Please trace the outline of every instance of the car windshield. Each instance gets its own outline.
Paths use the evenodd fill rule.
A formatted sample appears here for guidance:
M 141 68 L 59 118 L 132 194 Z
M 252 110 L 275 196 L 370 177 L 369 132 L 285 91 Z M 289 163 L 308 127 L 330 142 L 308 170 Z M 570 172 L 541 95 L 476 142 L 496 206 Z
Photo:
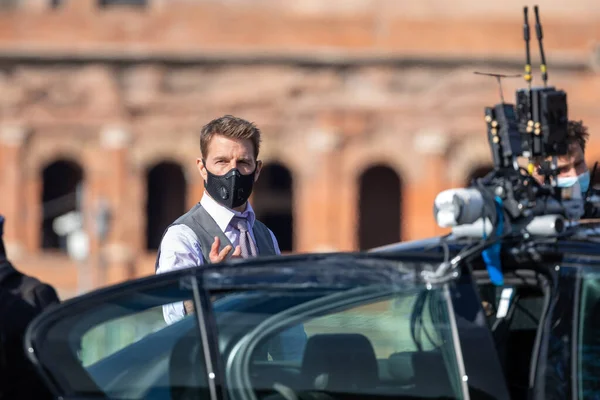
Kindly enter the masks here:
M 152 278 L 145 284 L 131 285 L 64 307 L 40 322 L 33 341 L 36 356 L 49 380 L 62 396 L 103 395 L 119 399 L 150 398 L 155 399 L 220 398 L 225 390 L 230 398 L 259 399 L 319 392 L 334 399 L 350 394 L 365 397 L 428 398 L 434 397 L 456 399 L 463 398 L 456 338 L 444 287 L 419 282 L 417 272 L 427 265 L 378 259 L 342 258 L 240 267 L 210 268 Z M 192 306 L 178 318 L 168 318 L 170 311 L 186 302 Z

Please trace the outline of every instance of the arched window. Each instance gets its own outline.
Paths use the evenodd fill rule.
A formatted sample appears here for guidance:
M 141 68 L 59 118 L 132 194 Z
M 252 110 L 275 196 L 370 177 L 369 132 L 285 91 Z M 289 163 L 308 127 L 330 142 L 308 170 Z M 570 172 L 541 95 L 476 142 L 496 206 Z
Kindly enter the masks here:
M 366 170 L 360 177 L 359 208 L 359 248 L 363 250 L 400 241 L 402 236 L 401 228 L 402 188 L 401 180 L 394 170 L 385 166 L 375 166 Z
M 294 250 L 293 194 L 293 183 L 292 176 L 288 168 L 278 163 L 274 163 L 269 165 L 265 165 L 262 170 L 259 178 L 253 191 L 253 199 L 252 206 L 255 211 L 257 218 L 271 229 L 276 237 L 281 251 L 284 252 L 290 252 Z
M 183 170 L 181 166 L 172 162 L 160 162 L 148 170 L 147 175 L 147 200 L 146 209 L 147 223 L 146 248 L 149 250 L 157 250 L 165 230 L 173 221 L 186 212 L 186 200 L 187 186 Z
M 56 218 L 69 212 L 80 210 L 83 191 L 84 175 L 81 166 L 74 162 L 69 160 L 57 160 L 46 166 L 42 173 L 43 188 L 42 193 L 42 218 L 41 235 L 42 233 L 41 246 L 44 249 L 59 249 L 66 253 L 66 239 L 58 235 L 53 228 L 53 223 Z

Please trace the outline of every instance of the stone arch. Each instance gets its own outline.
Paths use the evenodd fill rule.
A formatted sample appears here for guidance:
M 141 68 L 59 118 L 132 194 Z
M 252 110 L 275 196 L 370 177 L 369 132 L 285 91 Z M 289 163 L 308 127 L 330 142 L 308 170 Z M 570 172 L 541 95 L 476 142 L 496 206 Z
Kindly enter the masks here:
M 53 223 L 56 218 L 69 212 L 82 210 L 83 192 L 85 184 L 84 170 L 79 163 L 70 158 L 58 158 L 42 167 L 41 176 L 42 184 L 41 207 L 42 212 L 41 221 L 41 245 L 42 249 L 56 249 L 66 252 L 66 241 L 64 237 L 60 237 L 53 229 Z
M 278 161 L 273 160 L 264 164 L 259 178 L 255 185 L 253 192 L 253 201 L 252 205 L 256 213 L 257 219 L 264 223 L 272 230 L 276 237 L 281 251 L 284 252 L 291 252 L 295 250 L 293 205 L 294 203 L 294 185 L 293 174 L 289 168 L 284 164 Z
M 489 146 L 486 140 L 469 140 L 469 135 L 467 138 L 453 143 L 448 153 L 448 166 L 449 178 L 454 185 L 464 184 L 465 180 L 471 173 L 475 166 L 483 166 L 492 165 L 492 161 Z
M 401 155 L 390 153 L 386 153 L 384 149 L 376 149 L 372 151 L 359 151 L 353 154 L 351 161 L 345 165 L 344 176 L 350 178 L 355 181 L 360 181 L 360 178 L 369 167 L 363 168 L 357 168 L 357 166 L 371 166 L 382 165 L 386 166 L 395 172 L 398 176 L 402 176 L 404 180 L 409 181 L 411 178 L 410 174 L 411 166 Z M 404 171 L 408 172 L 406 176 L 402 173 Z
M 386 164 L 374 164 L 363 170 L 359 177 L 358 212 L 358 243 L 360 251 L 383 245 L 397 242 L 402 240 L 401 218 L 402 214 L 402 179 L 397 172 Z
M 146 173 L 146 222 L 146 249 L 152 251 L 158 249 L 164 230 L 176 219 L 186 211 L 187 186 L 184 170 L 180 164 L 169 160 L 163 160 L 147 168 Z
M 150 169 L 162 163 L 167 163 L 176 164 L 180 166 L 185 178 L 188 182 L 198 175 L 197 168 L 195 164 L 195 159 L 192 153 L 188 154 L 180 152 L 176 152 L 165 150 L 160 151 L 144 152 L 145 153 L 134 152 L 132 156 L 137 173 L 142 174 L 147 174 Z
M 40 141 L 36 141 L 27 149 L 24 164 L 24 177 L 27 179 L 39 179 L 41 171 L 56 161 L 63 160 L 77 164 L 81 168 L 84 175 L 89 175 L 89 165 L 86 165 L 85 158 L 82 154 L 81 144 L 74 141 L 71 143 L 59 142 L 61 143 L 49 143 Z
M 272 165 L 279 165 L 284 166 L 295 178 L 298 174 L 302 174 L 306 169 L 306 158 L 303 151 L 300 155 L 296 145 L 284 146 L 279 146 L 270 144 L 266 141 L 262 145 L 258 159 L 258 160 L 263 162 L 263 166 Z

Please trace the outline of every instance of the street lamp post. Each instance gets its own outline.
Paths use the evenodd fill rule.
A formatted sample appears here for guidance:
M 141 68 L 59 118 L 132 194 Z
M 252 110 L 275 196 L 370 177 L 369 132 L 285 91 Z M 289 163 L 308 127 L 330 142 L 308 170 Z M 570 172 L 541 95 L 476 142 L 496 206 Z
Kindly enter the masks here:
M 98 240 L 99 246 L 97 264 L 101 278 L 102 285 L 107 281 L 107 273 L 106 269 L 107 267 L 106 256 L 104 253 L 104 245 L 111 229 L 111 221 L 112 217 L 110 207 L 108 201 L 100 197 L 95 215 L 95 234 Z
M 72 211 L 56 218 L 53 222 L 53 229 L 60 237 L 66 237 L 66 246 L 68 255 L 78 263 L 78 279 L 77 292 L 80 294 L 90 290 L 92 286 L 91 273 L 87 264 L 90 250 L 89 238 L 83 227 L 83 217 L 80 211 Z
M 102 282 L 106 281 L 106 268 L 102 250 L 111 228 L 111 211 L 108 201 L 104 198 L 100 198 L 92 216 L 88 220 L 84 207 L 85 188 L 82 182 L 76 186 L 75 197 L 76 209 L 59 216 L 53 220 L 53 229 L 57 235 L 66 240 L 66 249 L 68 254 L 78 265 L 78 274 L 77 293 L 80 294 L 92 290 L 94 285 L 93 270 L 90 261 L 90 238 L 88 233 L 91 228 L 98 241 L 99 249 L 97 263 L 98 272 L 102 277 Z M 54 203 L 44 205 L 47 207 L 66 208 L 68 198 L 61 199 Z

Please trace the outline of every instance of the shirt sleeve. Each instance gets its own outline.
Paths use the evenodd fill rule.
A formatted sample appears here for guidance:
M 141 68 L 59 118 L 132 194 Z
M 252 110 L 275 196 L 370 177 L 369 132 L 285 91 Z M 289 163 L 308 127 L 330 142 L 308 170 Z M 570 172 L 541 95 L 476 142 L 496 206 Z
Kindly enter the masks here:
M 273 232 L 269 229 L 269 232 L 271 236 L 273 243 L 276 255 L 280 255 L 281 253 L 278 243 L 278 242 Z
M 160 247 L 160 254 L 158 262 L 157 274 L 203 265 L 203 256 L 199 241 L 193 231 L 188 227 L 184 225 L 174 225 L 169 228 L 162 239 Z M 170 303 L 163 306 L 163 317 L 169 325 L 183 318 L 185 314 L 183 302 Z

